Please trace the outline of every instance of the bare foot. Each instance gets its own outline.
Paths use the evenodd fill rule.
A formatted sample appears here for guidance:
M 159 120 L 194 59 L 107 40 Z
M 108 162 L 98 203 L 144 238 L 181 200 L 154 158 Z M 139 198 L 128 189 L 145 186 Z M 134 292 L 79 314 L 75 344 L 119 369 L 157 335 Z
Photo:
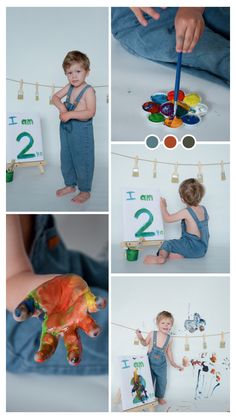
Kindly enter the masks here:
M 158 399 L 159 404 L 162 405 L 166 404 L 166 400 L 164 399 Z
M 87 201 L 90 197 L 90 192 L 81 192 L 73 198 L 72 201 L 76 203 L 81 204 Z
M 70 193 L 76 192 L 74 191 L 76 190 L 75 187 L 71 186 L 66 186 L 62 188 L 57 190 L 56 193 L 57 196 L 60 197 Z
M 173 260 L 180 259 L 184 258 L 185 257 L 181 255 L 176 253 L 170 253 L 168 257 L 168 258 Z
M 162 264 L 166 262 L 166 258 L 162 256 L 155 256 L 149 255 L 144 258 L 144 264 Z

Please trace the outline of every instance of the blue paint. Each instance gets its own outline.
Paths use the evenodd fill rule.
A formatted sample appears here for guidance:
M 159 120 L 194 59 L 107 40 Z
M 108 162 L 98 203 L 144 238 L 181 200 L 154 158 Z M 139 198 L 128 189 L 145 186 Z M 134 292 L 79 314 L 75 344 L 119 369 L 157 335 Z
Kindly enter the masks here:
M 166 102 L 167 100 L 167 95 L 163 93 L 158 93 L 156 94 L 151 96 L 151 100 L 156 103 L 161 104 Z
M 188 125 L 194 125 L 199 123 L 200 122 L 200 118 L 196 115 L 186 115 L 181 118 L 183 122 L 184 123 Z
M 177 63 L 176 74 L 175 84 L 174 95 L 174 116 L 176 115 L 177 105 L 178 97 L 180 82 L 181 69 L 182 59 L 182 52 L 179 52 L 178 55 Z

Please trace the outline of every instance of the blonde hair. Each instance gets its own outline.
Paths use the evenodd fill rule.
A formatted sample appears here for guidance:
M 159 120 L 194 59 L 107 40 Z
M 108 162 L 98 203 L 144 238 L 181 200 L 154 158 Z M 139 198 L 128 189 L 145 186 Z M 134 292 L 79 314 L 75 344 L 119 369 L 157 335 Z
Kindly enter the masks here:
M 192 178 L 188 179 L 187 179 L 180 184 L 179 191 L 180 196 L 187 205 L 194 206 L 198 206 L 201 201 L 205 193 L 205 189 L 203 185 L 196 179 Z
M 84 70 L 88 71 L 90 68 L 90 61 L 86 54 L 83 53 L 75 50 L 76 51 L 69 51 L 65 57 L 63 61 L 62 66 L 64 70 L 64 72 L 74 63 L 78 63 L 82 65 L 84 69 Z
M 156 321 L 157 325 L 158 325 L 160 321 L 164 318 L 169 318 L 172 322 L 172 326 L 174 323 L 174 318 L 172 314 L 170 312 L 166 311 L 161 311 L 163 312 L 159 312 L 156 317 Z

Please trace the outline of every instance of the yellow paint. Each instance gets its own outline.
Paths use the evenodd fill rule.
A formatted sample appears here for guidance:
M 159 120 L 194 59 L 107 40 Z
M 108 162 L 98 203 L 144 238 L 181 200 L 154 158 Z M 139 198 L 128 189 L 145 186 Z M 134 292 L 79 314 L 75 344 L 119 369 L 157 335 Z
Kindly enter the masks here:
M 183 102 L 192 107 L 195 106 L 201 101 L 201 97 L 196 93 L 191 93 L 187 95 L 186 95 L 183 100 Z

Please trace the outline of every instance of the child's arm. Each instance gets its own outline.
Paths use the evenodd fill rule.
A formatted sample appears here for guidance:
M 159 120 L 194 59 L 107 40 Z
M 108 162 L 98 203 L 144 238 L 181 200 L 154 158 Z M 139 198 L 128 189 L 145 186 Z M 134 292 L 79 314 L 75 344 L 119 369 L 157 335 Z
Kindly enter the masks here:
M 57 107 L 60 112 L 60 113 L 64 113 L 68 111 L 67 110 L 65 106 L 61 101 L 62 98 L 65 97 L 69 89 L 69 84 L 67 85 L 52 96 L 52 103 Z
M 55 276 L 55 274 L 51 275 L 38 275 L 34 274 L 30 261 L 26 253 L 23 241 L 19 215 L 7 215 L 6 220 L 6 269 L 7 281 L 6 285 L 7 295 L 7 310 L 13 311 L 15 308 L 31 290 L 37 287 Z
M 162 214 L 163 220 L 168 223 L 176 222 L 187 218 L 188 216 L 188 211 L 185 209 L 183 209 L 173 214 L 170 214 L 167 209 L 167 204 L 165 199 L 163 198 L 161 198 L 160 202 L 160 206 Z
M 203 15 L 205 8 L 203 7 L 180 7 L 177 13 L 175 18 L 176 40 L 176 52 L 191 53 L 194 48 L 198 42 L 201 36 L 204 31 L 205 25 L 204 20 L 202 15 Z
M 148 346 L 151 340 L 151 331 L 147 336 L 145 340 L 143 337 L 141 331 L 137 329 L 136 332 L 136 334 L 140 342 L 143 346 Z
M 179 371 L 183 371 L 184 369 L 183 367 L 175 363 L 172 352 L 172 339 L 171 339 L 169 344 L 167 348 L 166 354 L 169 361 L 172 367 L 173 366 L 175 368 L 179 369 Z
M 86 109 L 84 110 L 77 110 L 78 106 L 79 108 L 79 103 L 77 106 L 75 110 L 74 111 L 70 111 L 65 114 L 60 114 L 60 119 L 64 122 L 66 122 L 71 119 L 77 119 L 83 121 L 85 121 L 95 116 L 96 110 L 96 99 L 95 92 L 93 88 L 89 88 L 86 92 L 85 95 Z

